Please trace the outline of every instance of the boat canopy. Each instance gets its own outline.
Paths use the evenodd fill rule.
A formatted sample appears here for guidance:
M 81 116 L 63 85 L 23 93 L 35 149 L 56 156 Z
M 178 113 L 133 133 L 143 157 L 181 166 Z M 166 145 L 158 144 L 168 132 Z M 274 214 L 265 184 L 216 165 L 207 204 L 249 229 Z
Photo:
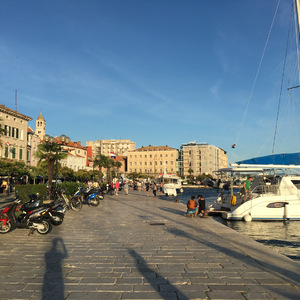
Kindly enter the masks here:
M 266 156 L 258 157 L 241 161 L 235 163 L 234 165 L 283 165 L 287 166 L 296 165 L 300 165 L 300 153 L 284 153 L 280 154 L 275 154 Z

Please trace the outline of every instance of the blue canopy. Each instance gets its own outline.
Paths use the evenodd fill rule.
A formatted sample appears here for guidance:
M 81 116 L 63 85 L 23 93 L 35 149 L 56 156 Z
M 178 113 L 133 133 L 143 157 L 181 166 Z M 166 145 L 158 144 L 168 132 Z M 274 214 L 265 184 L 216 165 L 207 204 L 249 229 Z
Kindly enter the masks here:
M 257 164 L 264 165 L 268 164 L 281 165 L 300 165 L 300 153 L 284 153 L 280 154 L 276 154 L 249 159 L 237 162 L 235 163 L 238 164 Z

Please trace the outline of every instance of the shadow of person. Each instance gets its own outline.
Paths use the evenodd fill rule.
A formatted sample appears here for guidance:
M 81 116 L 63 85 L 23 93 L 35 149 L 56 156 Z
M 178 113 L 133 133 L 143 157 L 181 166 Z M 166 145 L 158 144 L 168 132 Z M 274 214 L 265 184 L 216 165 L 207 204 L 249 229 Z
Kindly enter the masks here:
M 46 266 L 43 283 L 42 292 L 42 299 L 49 299 L 64 300 L 64 282 L 62 268 L 62 263 L 63 259 L 67 258 L 68 254 L 67 250 L 64 244 L 63 239 L 59 238 L 54 238 L 52 241 L 52 247 L 49 251 L 45 253 L 45 260 Z

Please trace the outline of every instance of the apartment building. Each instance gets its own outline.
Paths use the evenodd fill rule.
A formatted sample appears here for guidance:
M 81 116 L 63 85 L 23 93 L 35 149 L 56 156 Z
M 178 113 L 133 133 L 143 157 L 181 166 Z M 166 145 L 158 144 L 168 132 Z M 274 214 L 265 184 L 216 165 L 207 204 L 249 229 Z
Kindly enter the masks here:
M 0 148 L 0 156 L 3 158 L 7 158 L 15 160 L 22 161 L 25 163 L 30 164 L 30 159 L 32 155 L 31 150 L 27 143 L 28 139 L 27 137 L 28 131 L 28 122 L 32 120 L 32 118 L 9 108 L 5 107 L 4 105 L 0 105 L 0 120 L 1 128 L 4 128 L 6 130 L 6 134 L 1 136 L 1 140 L 3 144 Z
M 228 158 L 225 151 L 218 147 L 204 143 L 189 142 L 191 143 L 181 145 L 180 151 L 179 166 L 180 175 L 186 177 L 190 175 L 189 170 L 193 170 L 194 171 L 190 174 L 195 177 L 203 174 L 213 174 L 213 172 L 221 168 L 226 168 L 228 165 Z
M 127 160 L 127 170 L 129 174 L 133 172 L 147 174 L 155 177 L 164 172 L 169 173 L 176 174 L 177 170 L 178 150 L 167 146 L 149 146 L 136 149 L 137 150 L 128 151 Z
M 110 156 L 110 153 L 114 153 L 117 156 L 127 156 L 128 151 L 131 151 L 135 149 L 135 142 L 128 140 L 121 139 L 119 140 L 112 139 L 108 140 L 87 141 L 86 144 L 87 147 L 92 147 L 92 155 L 93 159 L 97 156 L 101 154 L 106 156 Z

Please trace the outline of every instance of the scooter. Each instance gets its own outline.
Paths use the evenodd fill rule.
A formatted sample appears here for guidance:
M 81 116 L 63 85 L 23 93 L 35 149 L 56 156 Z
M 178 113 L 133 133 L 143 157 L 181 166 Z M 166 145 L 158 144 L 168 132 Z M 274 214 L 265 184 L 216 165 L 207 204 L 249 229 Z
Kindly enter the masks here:
M 41 207 L 50 208 L 45 216 L 46 218 L 48 217 L 52 224 L 56 226 L 62 224 L 64 219 L 64 216 L 67 210 L 64 206 L 62 201 L 53 201 L 50 203 L 45 204 L 41 204 L 41 200 L 39 198 L 38 194 L 30 194 L 32 195 L 28 195 L 30 199 L 26 204 L 27 207 L 33 207 L 31 208 Z
M 82 203 L 86 203 L 85 202 L 89 205 L 95 206 L 95 207 L 99 205 L 100 203 L 100 198 L 102 197 L 103 200 L 103 197 L 99 194 L 99 190 L 94 188 L 87 188 L 87 189 L 80 187 L 74 195 L 73 198 L 77 198 L 76 197 L 80 198 Z
M 17 198 L 1 211 L 0 226 L 0 233 L 8 233 L 11 229 L 20 228 L 25 228 L 30 229 L 29 235 L 33 233 L 35 229 L 41 234 L 45 234 L 49 233 L 52 229 L 52 225 L 50 221 L 45 216 L 50 208 L 28 208 L 24 203 L 19 209 L 21 213 L 17 218 L 16 213 L 17 209 L 21 204 L 21 199 Z

